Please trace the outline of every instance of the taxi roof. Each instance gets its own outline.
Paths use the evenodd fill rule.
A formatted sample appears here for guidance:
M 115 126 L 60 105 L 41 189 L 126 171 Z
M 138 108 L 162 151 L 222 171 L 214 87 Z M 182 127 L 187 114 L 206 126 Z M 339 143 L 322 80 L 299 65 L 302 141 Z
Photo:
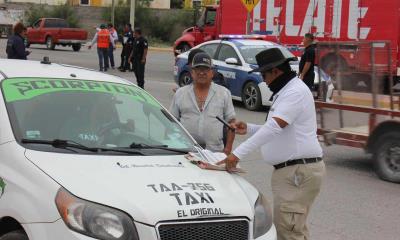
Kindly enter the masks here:
M 55 63 L 47 64 L 41 63 L 40 61 L 22 60 L 0 59 L 0 82 L 6 78 L 27 77 L 50 78 L 80 79 L 85 80 L 91 80 L 109 82 L 115 83 L 132 84 L 131 82 L 122 78 L 115 76 L 103 73 L 93 70 L 85 68 L 74 66 L 59 64 Z

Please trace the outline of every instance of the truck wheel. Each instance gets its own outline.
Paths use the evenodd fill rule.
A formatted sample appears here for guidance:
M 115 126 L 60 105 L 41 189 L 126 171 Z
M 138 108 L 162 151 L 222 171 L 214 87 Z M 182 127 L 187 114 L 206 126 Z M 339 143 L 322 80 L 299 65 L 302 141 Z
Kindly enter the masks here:
M 55 45 L 51 36 L 48 36 L 46 39 L 46 45 L 47 49 L 53 50 L 55 49 Z
M 392 132 L 390 133 L 386 133 L 381 136 L 376 143 L 377 144 L 374 150 L 374 157 L 375 169 L 377 174 L 381 179 L 392 182 L 400 183 L 400 132 Z
M 181 53 L 183 53 L 189 51 L 191 49 L 190 45 L 189 45 L 185 43 L 183 45 L 182 43 L 180 50 L 181 48 Z
M 242 100 L 244 104 L 246 109 L 253 111 L 254 111 L 258 110 L 261 106 L 261 93 L 258 86 L 253 82 L 251 81 L 246 84 L 242 90 Z
M 74 44 L 72 45 L 73 51 L 78 52 L 81 48 L 81 44 Z
M 179 78 L 179 86 L 182 87 L 186 85 L 190 85 L 188 84 L 192 83 L 192 78 L 190 73 L 189 72 L 185 72 L 181 74 Z
M 22 231 L 20 230 L 16 230 L 18 231 L 14 231 L 6 234 L 1 237 L 0 236 L 0 240 L 29 240 L 28 236 Z

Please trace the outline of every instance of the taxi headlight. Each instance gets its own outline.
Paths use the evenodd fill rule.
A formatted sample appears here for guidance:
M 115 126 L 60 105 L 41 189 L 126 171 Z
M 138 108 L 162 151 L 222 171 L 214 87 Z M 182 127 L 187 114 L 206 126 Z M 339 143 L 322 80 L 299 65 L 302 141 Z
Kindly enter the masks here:
M 97 239 L 106 240 L 139 240 L 138 235 L 132 219 L 124 212 L 105 206 L 80 199 L 74 196 L 61 187 L 56 196 L 56 205 L 61 216 L 67 226 L 72 230 Z
M 253 233 L 254 239 L 255 239 L 263 235 L 269 231 L 272 225 L 272 213 L 269 205 L 267 201 L 264 196 L 260 193 L 255 205 L 254 210 L 255 208 L 255 213 L 253 227 Z

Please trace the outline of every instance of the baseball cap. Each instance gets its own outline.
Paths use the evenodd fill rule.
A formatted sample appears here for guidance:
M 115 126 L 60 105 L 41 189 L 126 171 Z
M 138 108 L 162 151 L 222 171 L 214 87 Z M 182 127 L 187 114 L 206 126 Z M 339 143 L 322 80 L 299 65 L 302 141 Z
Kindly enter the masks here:
M 213 68 L 212 67 L 212 62 L 211 58 L 207 53 L 203 52 L 204 53 L 197 53 L 194 57 L 192 63 L 192 68 L 203 67 Z
M 100 24 L 100 29 L 105 29 L 106 27 L 106 25 L 104 24 Z
M 188 55 L 188 61 L 187 65 L 192 64 L 194 56 L 199 53 L 204 53 L 204 51 L 198 48 L 190 50 L 189 54 Z

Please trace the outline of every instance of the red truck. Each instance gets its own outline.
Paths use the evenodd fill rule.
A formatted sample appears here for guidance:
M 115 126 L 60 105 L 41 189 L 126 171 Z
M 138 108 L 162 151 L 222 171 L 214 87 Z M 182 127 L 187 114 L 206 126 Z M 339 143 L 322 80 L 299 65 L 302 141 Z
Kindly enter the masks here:
M 41 18 L 35 22 L 32 26 L 28 28 L 27 37 L 27 45 L 34 44 L 45 44 L 48 49 L 54 50 L 56 45 L 68 46 L 72 46 L 74 51 L 79 51 L 83 43 L 85 43 L 88 37 L 88 33 L 86 30 L 77 28 L 69 28 L 68 23 L 64 19 L 54 18 Z
M 313 33 L 318 41 L 330 42 L 345 41 L 391 41 L 392 69 L 396 77 L 400 76 L 400 53 L 399 49 L 400 43 L 400 0 L 273 0 L 261 0 L 250 14 L 250 33 L 265 34 L 265 40 L 274 41 L 286 46 L 296 55 L 300 55 L 302 48 L 301 43 L 305 33 Z M 178 54 L 208 40 L 218 39 L 220 34 L 246 34 L 247 11 L 241 0 L 220 0 L 219 5 L 206 6 L 196 26 L 186 29 L 181 36 L 174 44 L 174 53 Z M 335 56 L 329 53 L 327 60 L 338 60 L 349 65 L 353 60 L 353 56 Z

